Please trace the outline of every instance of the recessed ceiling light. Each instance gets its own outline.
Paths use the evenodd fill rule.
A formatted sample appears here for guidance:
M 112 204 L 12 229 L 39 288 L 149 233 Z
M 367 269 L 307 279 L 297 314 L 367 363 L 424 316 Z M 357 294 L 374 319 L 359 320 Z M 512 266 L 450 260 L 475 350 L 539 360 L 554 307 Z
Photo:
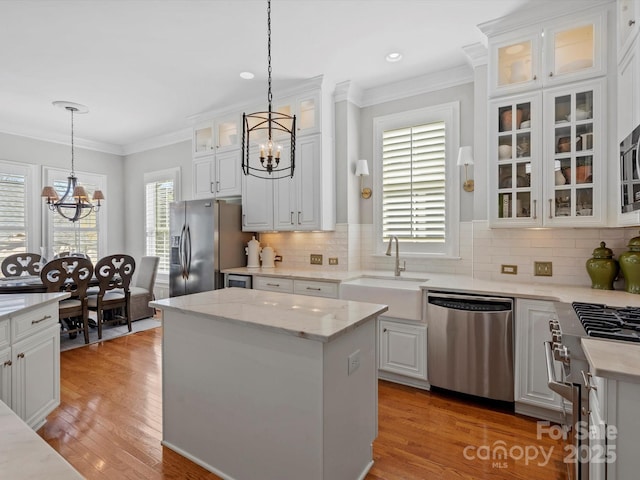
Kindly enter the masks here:
M 256 76 L 251 72 L 245 71 L 240 73 L 240 77 L 244 79 L 252 79 Z
M 387 53 L 386 60 L 389 62 L 397 62 L 401 60 L 402 58 L 402 54 L 398 52 L 392 52 L 388 54 Z

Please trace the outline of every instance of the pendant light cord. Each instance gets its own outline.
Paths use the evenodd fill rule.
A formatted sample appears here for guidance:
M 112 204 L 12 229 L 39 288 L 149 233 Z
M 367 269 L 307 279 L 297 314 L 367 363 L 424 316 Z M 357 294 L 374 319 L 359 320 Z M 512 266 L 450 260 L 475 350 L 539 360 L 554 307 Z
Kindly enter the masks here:
M 271 2 L 272 1 L 268 0 L 268 19 L 267 23 L 268 43 L 268 102 L 269 112 L 273 111 L 272 110 L 272 94 L 271 85 L 272 81 L 271 77 L 272 73 L 271 60 Z
M 67 107 L 71 113 L 71 161 L 72 167 L 71 172 L 71 176 L 75 176 L 74 173 L 75 169 L 74 168 L 74 113 L 75 109 L 71 107 Z

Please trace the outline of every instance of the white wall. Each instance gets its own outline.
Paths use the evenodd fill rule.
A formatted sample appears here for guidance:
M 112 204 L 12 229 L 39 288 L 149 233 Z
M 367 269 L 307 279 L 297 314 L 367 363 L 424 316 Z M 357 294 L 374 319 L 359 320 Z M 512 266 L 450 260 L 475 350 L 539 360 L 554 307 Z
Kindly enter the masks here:
M 75 172 L 82 183 L 82 172 L 107 175 L 107 186 L 105 206 L 97 215 L 106 215 L 107 233 L 107 254 L 126 251 L 123 219 L 125 212 L 124 204 L 123 175 L 123 157 L 117 155 L 80 148 L 75 146 Z M 53 214 L 47 210 L 40 195 L 42 187 L 42 167 L 52 167 L 71 171 L 71 152 L 70 145 L 66 145 L 43 141 L 15 135 L 0 133 L 0 159 L 22 163 L 36 165 L 37 178 L 35 184 L 37 188 L 33 195 L 37 197 L 36 201 L 42 208 L 36 208 L 37 215 L 34 221 L 36 239 L 32 245 L 39 246 L 44 244 L 42 228 L 44 214 Z

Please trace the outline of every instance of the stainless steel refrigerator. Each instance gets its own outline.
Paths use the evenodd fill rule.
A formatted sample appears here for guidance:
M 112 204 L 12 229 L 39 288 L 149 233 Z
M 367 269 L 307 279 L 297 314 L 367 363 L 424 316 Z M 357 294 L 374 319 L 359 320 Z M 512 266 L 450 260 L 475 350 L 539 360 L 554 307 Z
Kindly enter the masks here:
M 243 266 L 247 264 L 244 248 L 251 237 L 250 233 L 242 233 L 242 216 L 241 205 L 212 199 L 172 202 L 170 208 L 170 228 L 171 244 L 170 267 L 170 297 L 223 288 L 223 278 L 222 269 Z

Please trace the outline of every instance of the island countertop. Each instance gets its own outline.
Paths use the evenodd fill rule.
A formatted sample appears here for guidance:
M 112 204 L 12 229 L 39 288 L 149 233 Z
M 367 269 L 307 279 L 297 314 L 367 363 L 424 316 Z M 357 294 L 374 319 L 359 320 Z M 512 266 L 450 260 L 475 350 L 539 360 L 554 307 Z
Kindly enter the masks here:
M 0 321 L 8 318 L 17 313 L 25 313 L 29 311 L 51 303 L 56 303 L 71 296 L 68 292 L 56 292 L 54 293 L 26 293 L 4 294 L 0 294 Z
M 621 381 L 636 383 L 640 383 L 640 345 L 633 343 L 612 342 L 607 340 L 590 339 L 584 338 L 581 342 L 586 357 L 592 369 L 594 375 Z
M 265 291 L 237 288 L 227 288 L 218 290 L 153 301 L 149 305 L 162 310 L 172 310 L 187 314 L 193 314 L 232 322 L 236 322 L 316 341 L 327 342 L 388 310 L 386 305 L 366 303 Z

